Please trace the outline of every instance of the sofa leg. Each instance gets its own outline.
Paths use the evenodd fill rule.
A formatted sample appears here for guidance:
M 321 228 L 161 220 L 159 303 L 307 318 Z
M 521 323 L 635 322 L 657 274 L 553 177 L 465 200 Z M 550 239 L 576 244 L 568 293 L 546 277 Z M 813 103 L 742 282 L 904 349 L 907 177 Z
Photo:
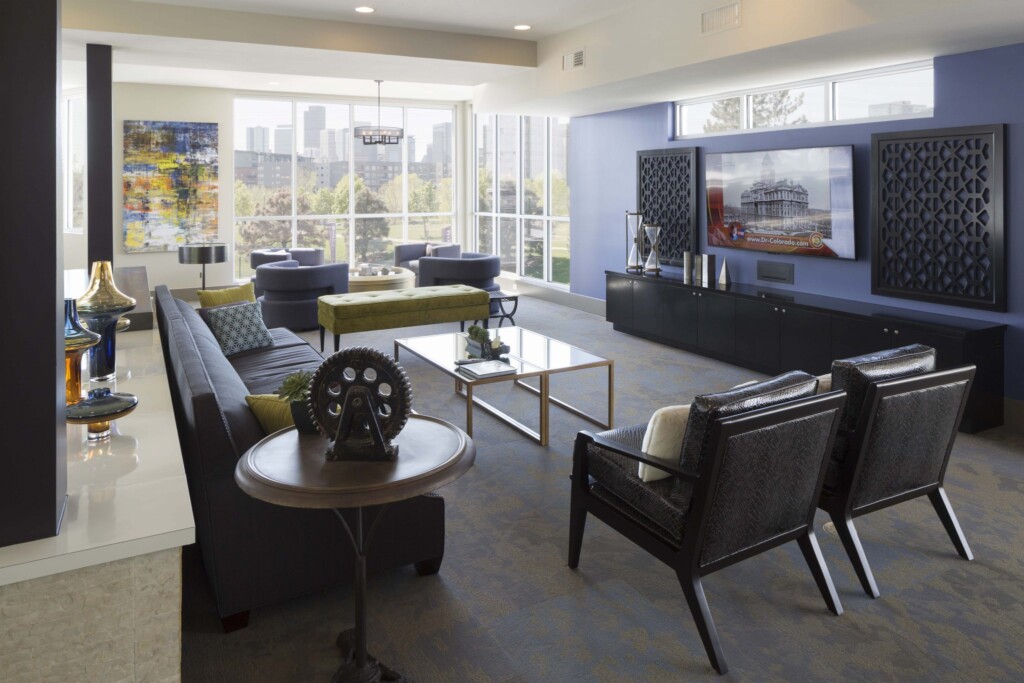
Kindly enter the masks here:
M 439 571 L 444 557 L 439 557 L 433 559 L 421 561 L 414 563 L 414 568 L 419 576 L 427 576 L 437 574 Z
M 249 623 L 250 611 L 245 609 L 245 611 L 233 614 L 222 618 L 221 621 L 223 632 L 227 634 L 247 627 Z

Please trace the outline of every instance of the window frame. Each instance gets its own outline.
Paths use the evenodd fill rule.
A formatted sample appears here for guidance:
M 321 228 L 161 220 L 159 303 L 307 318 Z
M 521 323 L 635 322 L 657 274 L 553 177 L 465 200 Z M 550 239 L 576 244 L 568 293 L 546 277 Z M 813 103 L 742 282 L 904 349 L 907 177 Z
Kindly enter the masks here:
M 81 101 L 83 105 L 82 112 L 83 117 L 87 117 L 85 102 L 86 94 L 84 89 L 77 88 L 64 91 L 61 96 L 61 135 L 60 139 L 61 149 L 61 184 L 63 201 L 62 212 L 62 230 L 64 234 L 79 235 L 86 234 L 88 223 L 88 146 L 86 138 L 84 159 L 82 201 L 82 224 L 79 228 L 75 226 L 73 218 L 75 210 L 74 198 L 74 172 L 72 164 L 72 152 L 75 139 L 72 112 L 73 101 Z M 87 119 L 83 128 L 87 135 Z
M 673 139 L 680 140 L 704 137 L 757 133 L 800 128 L 810 128 L 871 122 L 934 117 L 934 63 L 932 59 L 816 78 L 731 91 L 675 101 L 673 108 L 674 116 Z M 837 119 L 836 86 L 840 83 L 907 73 L 931 71 L 933 79 L 933 106 L 928 112 Z M 823 86 L 825 94 L 825 117 L 824 121 L 754 128 L 752 118 L 753 96 L 784 90 L 812 87 Z M 683 129 L 685 122 L 684 107 L 709 103 L 732 98 L 741 98 L 741 115 L 740 128 L 723 131 L 686 133 Z

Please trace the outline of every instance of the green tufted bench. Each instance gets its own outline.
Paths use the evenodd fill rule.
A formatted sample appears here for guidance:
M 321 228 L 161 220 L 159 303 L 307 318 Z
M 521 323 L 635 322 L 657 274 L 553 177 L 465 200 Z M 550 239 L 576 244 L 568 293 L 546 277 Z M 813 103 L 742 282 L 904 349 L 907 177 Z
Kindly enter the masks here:
M 333 335 L 335 353 L 339 350 L 339 334 L 449 322 L 463 322 L 469 320 L 482 320 L 485 327 L 490 314 L 490 297 L 488 292 L 465 285 L 453 285 L 410 288 L 402 290 L 374 291 L 320 296 L 318 300 L 318 320 L 320 332 L 320 348 L 323 352 L 326 330 Z

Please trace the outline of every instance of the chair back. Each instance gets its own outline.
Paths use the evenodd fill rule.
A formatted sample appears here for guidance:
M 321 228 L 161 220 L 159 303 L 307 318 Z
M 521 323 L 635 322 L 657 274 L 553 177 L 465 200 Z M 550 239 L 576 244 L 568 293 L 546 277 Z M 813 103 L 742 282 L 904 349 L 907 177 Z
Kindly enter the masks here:
M 831 392 L 721 418 L 713 423 L 701 474 L 697 484 L 684 538 L 703 573 L 739 560 L 793 539 L 811 525 L 824 478 L 826 460 L 831 450 L 846 397 L 843 392 Z
M 456 258 L 440 257 L 422 257 L 419 261 L 418 286 L 440 286 L 456 284 L 463 284 L 488 291 L 500 289 L 495 280 L 501 273 L 500 257 L 491 255 L 467 252 Z
M 921 494 L 923 490 L 941 485 L 975 372 L 975 365 L 873 383 L 869 386 L 860 420 L 844 465 L 844 480 L 850 482 L 849 498 L 851 510 L 864 512 Z
M 257 290 L 262 291 L 265 301 L 303 301 L 316 298 L 322 295 L 344 293 L 348 292 L 348 263 L 329 264 L 317 266 L 301 267 L 294 260 L 263 265 L 257 268 L 255 284 Z

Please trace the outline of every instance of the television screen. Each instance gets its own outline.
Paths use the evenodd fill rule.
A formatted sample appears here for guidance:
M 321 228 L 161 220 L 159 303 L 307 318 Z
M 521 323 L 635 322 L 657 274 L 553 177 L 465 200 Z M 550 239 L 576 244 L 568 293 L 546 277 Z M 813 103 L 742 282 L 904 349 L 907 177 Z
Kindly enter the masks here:
M 752 152 L 707 154 L 705 162 L 708 213 L 707 244 L 711 246 L 749 249 L 782 254 L 808 255 L 845 259 L 855 259 L 855 240 L 853 202 L 852 146 L 837 146 Z

